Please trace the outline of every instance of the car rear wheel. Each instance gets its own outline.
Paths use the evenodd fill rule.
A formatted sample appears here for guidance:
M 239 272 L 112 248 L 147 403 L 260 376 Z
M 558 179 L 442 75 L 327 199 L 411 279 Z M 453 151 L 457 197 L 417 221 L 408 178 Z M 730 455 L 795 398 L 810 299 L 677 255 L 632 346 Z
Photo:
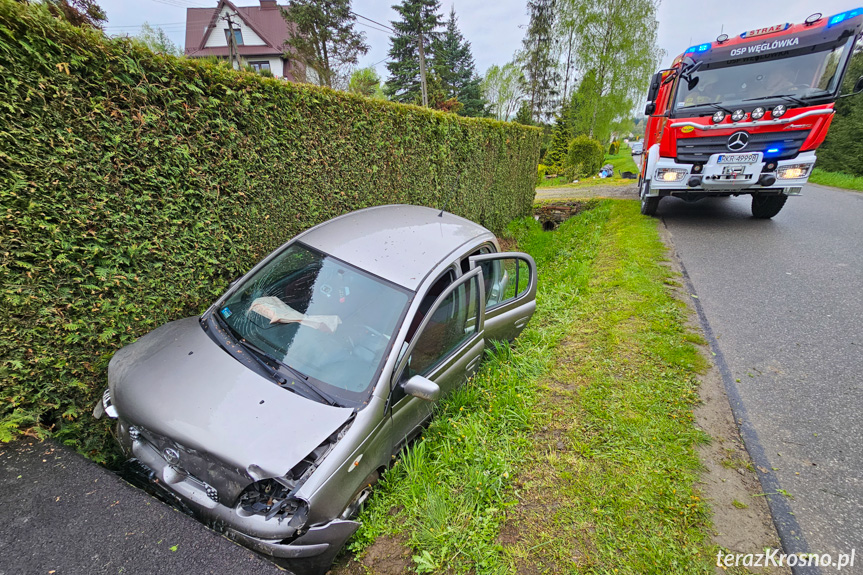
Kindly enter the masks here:
M 783 194 L 766 196 L 753 195 L 751 209 L 753 216 L 758 219 L 770 219 L 779 213 L 789 197 Z
M 650 180 L 645 180 L 642 185 L 640 193 L 641 201 L 641 214 L 648 216 L 655 216 L 658 206 L 660 200 L 660 196 L 650 197 L 647 195 L 650 190 Z

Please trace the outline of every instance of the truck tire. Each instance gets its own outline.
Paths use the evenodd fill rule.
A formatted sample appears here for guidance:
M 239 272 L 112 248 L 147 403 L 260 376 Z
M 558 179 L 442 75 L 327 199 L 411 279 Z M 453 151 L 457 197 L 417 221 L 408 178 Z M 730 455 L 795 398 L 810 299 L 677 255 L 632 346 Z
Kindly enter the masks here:
M 641 204 L 641 214 L 648 216 L 655 216 L 660 199 L 660 197 L 648 197 L 647 195 L 650 189 L 650 180 L 645 180 L 640 190 Z
M 754 217 L 758 219 L 770 219 L 779 213 L 786 202 L 788 197 L 783 194 L 765 196 L 757 195 L 753 195 L 752 199 L 751 210 Z

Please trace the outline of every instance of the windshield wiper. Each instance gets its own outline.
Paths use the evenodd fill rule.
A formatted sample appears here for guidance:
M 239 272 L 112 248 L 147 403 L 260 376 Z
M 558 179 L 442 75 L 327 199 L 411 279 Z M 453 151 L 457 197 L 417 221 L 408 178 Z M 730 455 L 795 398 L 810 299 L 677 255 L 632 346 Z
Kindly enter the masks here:
M 753 101 L 764 100 L 776 98 L 785 100 L 786 102 L 790 102 L 795 104 L 799 106 L 807 106 L 806 102 L 792 95 L 787 94 L 785 95 L 779 95 L 767 96 L 749 99 L 743 100 L 744 102 Z
M 279 361 L 242 337 L 226 322 L 215 313 L 210 316 L 215 319 L 218 325 L 227 331 L 235 341 L 247 351 L 249 356 L 269 374 L 280 386 L 289 388 L 296 393 L 298 392 L 289 387 L 287 381 L 282 372 L 283 368 L 292 375 L 292 384 L 298 381 L 302 384 L 303 388 L 310 391 L 326 404 L 331 405 L 337 405 L 336 401 L 328 395 L 322 392 L 308 382 L 309 376 L 299 370 Z
M 274 358 L 253 344 L 244 339 L 241 339 L 237 342 L 251 352 L 257 361 L 275 373 L 279 379 L 278 383 L 283 386 L 290 388 L 287 381 L 281 374 L 282 369 L 287 370 L 292 376 L 291 385 L 299 381 L 304 389 L 309 390 L 324 402 L 330 405 L 337 405 L 337 403 L 333 398 L 319 390 L 308 382 L 309 376 L 297 369 Z M 275 363 L 277 367 L 267 364 L 266 359 Z

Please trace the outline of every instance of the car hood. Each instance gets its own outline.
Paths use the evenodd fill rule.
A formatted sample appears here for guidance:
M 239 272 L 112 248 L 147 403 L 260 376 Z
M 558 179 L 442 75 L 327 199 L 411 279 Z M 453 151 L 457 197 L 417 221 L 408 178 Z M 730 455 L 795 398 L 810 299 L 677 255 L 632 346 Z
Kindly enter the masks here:
M 312 401 L 283 388 L 246 367 L 213 342 L 200 325 L 198 318 L 192 317 L 166 324 L 115 353 L 109 365 L 109 382 L 112 400 L 121 418 L 173 440 L 183 448 L 214 456 L 223 464 L 257 479 L 284 475 L 346 422 L 354 411 L 350 408 L 336 407 Z

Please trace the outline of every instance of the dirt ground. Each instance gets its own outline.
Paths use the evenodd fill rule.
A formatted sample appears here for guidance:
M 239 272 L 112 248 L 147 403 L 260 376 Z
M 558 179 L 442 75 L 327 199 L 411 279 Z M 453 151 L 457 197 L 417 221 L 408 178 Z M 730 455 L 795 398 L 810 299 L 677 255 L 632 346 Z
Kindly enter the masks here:
M 765 498 L 758 495 L 763 492 L 755 469 L 746 450 L 737 428 L 719 371 L 711 360 L 709 348 L 704 346 L 703 351 L 711 367 L 701 378 L 700 391 L 701 404 L 695 411 L 695 424 L 713 439 L 710 443 L 701 447 L 699 452 L 704 468 L 699 486 L 712 507 L 714 532 L 713 541 L 729 553 L 761 553 L 767 548 L 776 549 L 781 547 Z M 335 575 L 356 575 L 369 574 L 394 575 L 413 572 L 410 551 L 403 540 L 390 537 L 381 537 L 369 548 L 361 559 L 343 558 L 332 572 Z M 623 199 L 637 199 L 637 187 L 633 185 L 599 185 L 590 187 L 537 190 L 536 200 L 570 199 L 599 197 Z M 690 311 L 690 328 L 697 333 L 702 332 L 692 301 L 692 294 L 682 285 L 675 288 L 678 298 L 686 302 Z M 679 274 L 681 269 L 667 230 L 660 225 L 660 233 L 669 250 L 669 266 Z M 775 575 L 791 575 L 790 567 L 753 569 L 749 572 Z M 716 573 L 731 573 L 721 569 L 717 567 Z
M 539 201 L 561 199 L 569 199 L 592 198 L 597 197 L 601 198 L 624 199 L 638 199 L 638 188 L 634 179 L 631 184 L 598 184 L 594 186 L 568 187 L 544 188 L 537 188 L 535 200 Z

